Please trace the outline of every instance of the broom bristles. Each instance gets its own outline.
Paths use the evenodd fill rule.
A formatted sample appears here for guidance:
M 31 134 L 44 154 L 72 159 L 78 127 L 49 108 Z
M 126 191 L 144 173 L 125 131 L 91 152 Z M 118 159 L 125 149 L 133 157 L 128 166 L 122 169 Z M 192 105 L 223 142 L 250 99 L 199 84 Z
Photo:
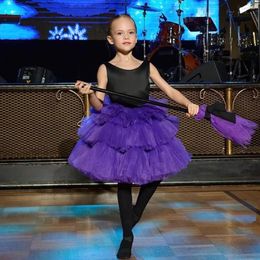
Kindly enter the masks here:
M 226 138 L 243 147 L 247 146 L 251 143 L 252 137 L 256 130 L 258 126 L 257 123 L 254 122 L 236 115 L 236 122 L 234 123 L 221 118 L 211 114 L 210 119 L 211 124 L 214 129 L 221 135 L 225 138 Z M 204 118 L 206 111 L 206 105 L 201 105 L 200 108 L 199 113 L 194 118 L 198 121 Z

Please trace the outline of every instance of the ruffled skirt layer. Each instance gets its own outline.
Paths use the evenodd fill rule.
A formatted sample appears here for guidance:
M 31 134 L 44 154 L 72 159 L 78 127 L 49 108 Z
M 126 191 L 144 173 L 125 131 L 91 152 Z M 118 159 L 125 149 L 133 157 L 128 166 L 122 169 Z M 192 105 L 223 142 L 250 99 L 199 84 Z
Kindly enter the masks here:
M 88 118 L 84 119 L 78 132 L 79 140 L 73 149 L 69 157 L 68 163 L 95 181 L 104 182 L 112 182 L 142 184 L 164 179 L 179 172 L 189 164 L 191 157 L 181 142 L 176 136 L 178 130 L 179 122 L 177 117 L 167 114 L 166 109 L 147 104 L 140 107 L 131 108 L 118 104 L 113 104 L 103 107 L 102 112 L 94 113 Z

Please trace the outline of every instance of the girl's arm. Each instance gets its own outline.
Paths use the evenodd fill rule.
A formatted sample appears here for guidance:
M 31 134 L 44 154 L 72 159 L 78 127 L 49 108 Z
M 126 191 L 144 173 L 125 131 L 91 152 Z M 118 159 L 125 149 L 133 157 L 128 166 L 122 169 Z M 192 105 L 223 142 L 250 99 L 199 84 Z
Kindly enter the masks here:
M 91 84 L 81 81 L 77 81 L 75 84 L 75 86 L 79 91 L 81 94 L 85 94 L 89 95 L 89 100 L 90 104 L 95 110 L 99 111 L 102 109 L 104 100 L 105 94 L 100 92 L 94 92 L 94 91 L 90 89 L 91 85 Z M 97 73 L 97 77 L 98 87 L 101 88 L 106 89 L 107 81 L 107 75 L 106 68 L 104 64 L 102 64 L 99 68 Z
M 188 108 L 188 114 L 191 116 L 193 116 L 197 114 L 199 110 L 199 106 L 193 103 L 188 99 L 179 91 L 178 90 L 171 87 L 161 76 L 155 66 L 151 63 L 150 64 L 150 77 L 155 84 L 171 99 L 177 103 Z

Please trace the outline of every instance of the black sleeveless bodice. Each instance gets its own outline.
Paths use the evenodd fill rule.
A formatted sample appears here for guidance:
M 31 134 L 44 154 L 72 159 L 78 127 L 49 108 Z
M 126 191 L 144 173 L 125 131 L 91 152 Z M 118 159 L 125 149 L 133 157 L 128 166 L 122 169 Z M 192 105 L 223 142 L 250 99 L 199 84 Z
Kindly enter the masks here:
M 111 64 L 112 63 L 106 63 L 108 82 L 107 86 L 107 90 L 125 94 L 137 97 L 143 99 L 148 99 L 149 95 L 150 86 L 149 81 L 149 63 L 146 59 L 140 66 L 135 69 L 129 70 L 123 69 Z M 115 95 L 109 95 L 112 102 L 115 102 L 127 106 L 136 106 L 141 105 L 141 102 L 134 101 L 124 97 L 120 97 Z

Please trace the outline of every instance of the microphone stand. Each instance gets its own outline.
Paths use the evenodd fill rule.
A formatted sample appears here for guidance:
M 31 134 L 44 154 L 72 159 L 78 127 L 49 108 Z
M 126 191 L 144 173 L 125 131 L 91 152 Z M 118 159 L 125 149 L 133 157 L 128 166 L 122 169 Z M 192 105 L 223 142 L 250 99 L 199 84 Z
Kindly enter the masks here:
M 257 80 L 259 83 L 260 79 L 260 1 L 258 1 L 258 22 L 257 26 L 258 30 L 258 38 L 257 36 L 258 40 L 258 73 Z
M 176 10 L 178 17 L 178 42 L 179 40 L 178 47 L 178 63 L 179 71 L 178 69 L 179 75 L 179 81 L 181 81 L 182 77 L 182 51 L 181 34 L 181 14 L 183 11 L 181 9 L 181 5 L 182 1 L 185 1 L 183 0 L 178 0 L 179 4 L 179 8 Z
M 204 54 L 205 60 L 203 61 L 208 62 L 209 60 L 209 0 L 207 0 L 206 15 L 207 19 L 206 17 L 206 37 L 205 52 Z
M 229 23 L 229 47 L 230 51 L 229 56 L 229 80 L 232 81 L 233 79 L 233 75 L 232 62 L 233 46 L 232 28 L 233 16 L 232 17 L 233 12 L 231 11 L 230 4 L 229 6 L 228 0 L 225 0 L 228 11 Z
M 145 19 L 146 21 L 147 7 L 147 3 L 145 3 L 144 6 L 143 16 L 144 20 L 143 18 L 144 24 L 142 33 L 143 35 L 143 57 L 145 60 L 146 56 L 146 31 L 147 33 L 146 28 L 146 23 Z

